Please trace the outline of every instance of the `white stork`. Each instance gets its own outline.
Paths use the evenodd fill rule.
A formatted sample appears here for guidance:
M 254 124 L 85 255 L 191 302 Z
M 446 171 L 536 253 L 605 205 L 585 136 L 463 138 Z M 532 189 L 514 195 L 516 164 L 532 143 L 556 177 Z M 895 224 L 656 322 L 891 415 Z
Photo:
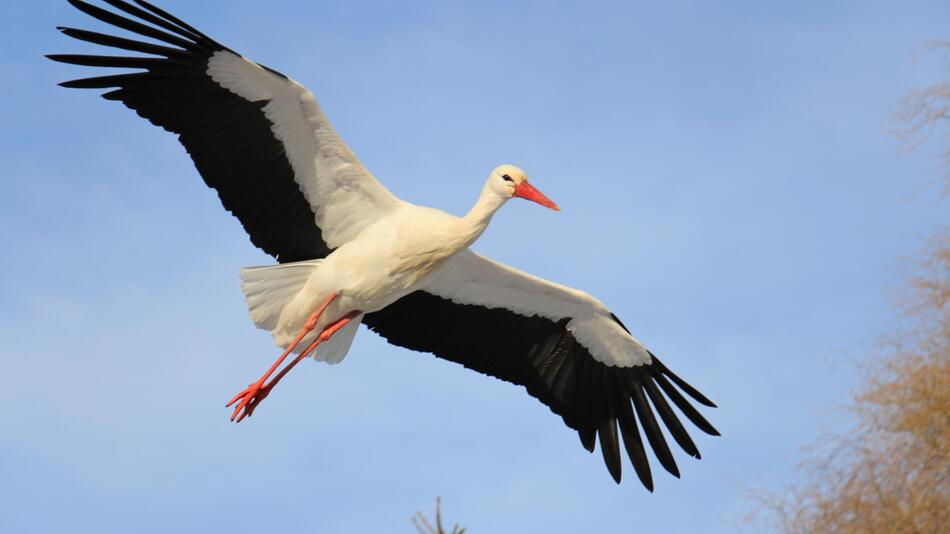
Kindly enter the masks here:
M 620 437 L 641 482 L 652 491 L 652 476 L 637 420 L 662 467 L 677 477 L 680 473 L 653 410 L 686 453 L 699 459 L 699 452 L 667 400 L 701 430 L 715 436 L 718 432 L 685 397 L 712 408 L 714 404 L 659 362 L 602 303 L 587 293 L 538 278 L 480 255 L 469 248 L 485 230 L 495 212 L 515 196 L 558 210 L 557 206 L 530 184 L 524 171 L 506 164 L 492 170 L 474 207 L 462 218 L 397 199 L 362 166 L 327 120 L 310 91 L 292 79 L 237 54 L 176 17 L 144 1 L 103 0 L 118 11 L 111 11 L 80 0 L 67 0 L 77 9 L 99 20 L 138 35 L 138 40 L 60 26 L 60 32 L 80 40 L 136 53 L 132 55 L 49 55 L 55 62 L 135 70 L 65 82 L 64 88 L 110 89 L 102 97 L 122 102 L 152 123 L 178 135 L 206 183 L 217 191 L 224 207 L 239 219 L 254 245 L 278 259 L 278 265 L 242 269 L 242 286 L 254 325 L 269 331 L 285 352 L 262 378 L 234 397 L 233 421 L 248 416 L 292 366 L 312 353 L 316 359 L 335 364 L 344 358 L 361 322 L 395 345 L 433 354 L 485 374 L 521 385 L 577 431 L 583 446 L 593 453 L 597 437 L 609 472 L 618 483 L 621 478 Z M 282 371 L 272 375 L 289 353 L 297 356 Z

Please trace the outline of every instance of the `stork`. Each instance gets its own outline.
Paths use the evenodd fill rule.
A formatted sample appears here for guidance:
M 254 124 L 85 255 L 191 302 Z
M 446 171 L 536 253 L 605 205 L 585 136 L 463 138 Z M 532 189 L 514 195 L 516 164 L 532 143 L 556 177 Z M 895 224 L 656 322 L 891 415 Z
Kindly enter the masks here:
M 54 61 L 92 67 L 133 69 L 61 83 L 63 87 L 107 90 L 102 97 L 121 102 L 152 123 L 178 135 L 206 184 L 216 190 L 224 207 L 239 219 L 253 244 L 278 260 L 278 264 L 241 269 L 242 287 L 252 322 L 270 333 L 283 353 L 263 376 L 231 399 L 233 421 L 249 417 L 289 369 L 308 356 L 333 364 L 343 360 L 361 323 L 393 344 L 433 355 L 523 387 L 577 432 L 584 447 L 592 453 L 598 440 L 607 469 L 616 482 L 621 482 L 621 441 L 641 482 L 652 492 L 653 478 L 638 423 L 661 466 L 678 478 L 680 473 L 657 417 L 686 454 L 699 459 L 700 453 L 670 404 L 705 434 L 719 435 L 687 397 L 710 408 L 716 405 L 660 362 L 603 303 L 585 292 L 544 280 L 475 253 L 470 247 L 486 229 L 494 214 L 511 198 L 523 198 L 558 211 L 559 207 L 530 183 L 523 169 L 503 164 L 490 173 L 472 210 L 460 217 L 398 199 L 370 174 L 336 133 L 309 90 L 283 74 L 243 57 L 171 14 L 143 0 L 104 0 L 114 11 L 80 0 L 68 0 L 76 9 L 135 36 L 131 38 L 60 26 L 61 33 L 79 40 L 127 51 L 133 55 L 48 55 Z

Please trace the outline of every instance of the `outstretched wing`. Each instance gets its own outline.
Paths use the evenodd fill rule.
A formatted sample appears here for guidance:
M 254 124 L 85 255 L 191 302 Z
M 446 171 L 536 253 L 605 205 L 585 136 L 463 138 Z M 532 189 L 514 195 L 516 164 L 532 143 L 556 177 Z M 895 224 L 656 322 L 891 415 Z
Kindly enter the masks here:
M 237 54 L 176 17 L 144 1 L 104 0 L 124 15 L 78 0 L 68 0 L 72 5 L 92 17 L 137 35 L 137 40 L 73 28 L 58 28 L 69 37 L 137 54 L 120 56 L 60 54 L 47 56 L 56 61 L 93 67 L 136 69 L 131 72 L 79 79 L 60 84 L 72 88 L 110 89 L 102 97 L 122 102 L 152 123 L 177 134 L 207 184 L 217 190 L 224 207 L 238 217 L 254 244 L 283 262 L 320 258 L 356 236 L 361 230 L 401 203 L 365 169 L 337 134 L 320 109 L 312 93 L 294 80 Z
M 658 413 L 673 439 L 690 455 L 699 459 L 700 453 L 668 401 L 701 430 L 714 436 L 719 434 L 682 393 L 703 405 L 714 407 L 713 403 L 667 368 L 638 342 L 602 303 L 585 293 L 543 280 L 466 250 L 451 259 L 430 286 L 407 296 L 380 311 L 365 315 L 364 323 L 392 343 L 415 350 L 429 352 L 472 369 L 526 387 L 527 392 L 549 406 L 570 427 L 578 431 L 583 445 L 592 452 L 598 436 L 606 465 L 617 483 L 621 478 L 620 438 L 641 482 L 652 491 L 652 475 L 637 420 L 661 465 L 676 477 L 679 471 L 654 412 Z

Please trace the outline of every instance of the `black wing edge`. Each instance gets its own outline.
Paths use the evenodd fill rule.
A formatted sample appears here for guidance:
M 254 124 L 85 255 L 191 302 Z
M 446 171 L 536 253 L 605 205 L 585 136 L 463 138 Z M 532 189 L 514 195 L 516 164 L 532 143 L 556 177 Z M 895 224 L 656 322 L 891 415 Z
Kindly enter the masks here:
M 526 317 L 505 309 L 461 304 L 418 290 L 384 309 L 364 316 L 364 323 L 391 343 L 414 350 L 432 353 L 441 358 L 461 364 L 470 369 L 525 387 L 527 391 L 563 418 L 566 425 L 577 431 L 583 446 L 592 453 L 599 438 L 606 467 L 617 484 L 621 479 L 621 441 L 640 481 L 652 493 L 654 484 L 640 428 L 661 466 L 678 478 L 679 470 L 660 425 L 660 420 L 678 445 L 690 456 L 700 458 L 699 451 L 673 409 L 670 402 L 694 425 L 706 434 L 718 436 L 718 432 L 691 403 L 687 396 L 702 405 L 716 407 L 711 401 L 672 372 L 654 355 L 649 365 L 625 368 L 611 367 L 596 361 L 566 328 L 568 320 L 554 321 L 536 316 Z
M 325 257 L 331 250 L 323 240 L 312 211 L 295 178 L 283 144 L 273 135 L 273 125 L 262 110 L 268 101 L 250 102 L 216 84 L 207 73 L 208 62 L 213 54 L 222 51 L 234 52 L 178 18 L 145 1 L 102 0 L 126 16 L 80 0 L 67 0 L 72 6 L 93 18 L 152 41 L 132 39 L 75 28 L 57 27 L 65 35 L 86 42 L 144 55 L 115 56 L 109 55 L 51 54 L 47 58 L 59 62 L 90 67 L 132 69 L 136 71 L 72 80 L 59 84 L 66 88 L 108 89 L 103 98 L 122 102 L 152 123 L 178 135 L 206 183 L 216 190 L 224 207 L 238 218 L 255 245 L 284 263 Z M 277 75 L 287 78 L 272 69 L 267 69 Z

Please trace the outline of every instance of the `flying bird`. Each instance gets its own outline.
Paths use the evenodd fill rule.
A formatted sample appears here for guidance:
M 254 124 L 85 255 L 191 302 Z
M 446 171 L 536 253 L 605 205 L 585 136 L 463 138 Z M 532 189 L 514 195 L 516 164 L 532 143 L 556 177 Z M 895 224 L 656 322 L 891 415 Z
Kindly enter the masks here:
M 252 243 L 276 259 L 278 264 L 241 269 L 242 288 L 253 324 L 269 332 L 284 352 L 263 376 L 232 398 L 234 422 L 249 417 L 284 375 L 305 357 L 336 364 L 345 357 L 361 323 L 393 344 L 433 355 L 523 387 L 577 432 L 584 447 L 592 453 L 598 440 L 609 473 L 619 483 L 621 479 L 621 441 L 639 479 L 652 492 L 653 479 L 640 428 L 661 466 L 678 478 L 679 471 L 659 421 L 685 453 L 699 459 L 701 454 L 671 405 L 705 434 L 719 434 L 690 401 L 711 407 L 716 405 L 674 373 L 640 343 L 606 306 L 586 292 L 550 282 L 478 254 L 470 249 L 502 206 L 517 197 L 557 211 L 559 207 L 529 182 L 526 172 L 510 164 L 492 169 L 473 208 L 462 217 L 400 200 L 375 179 L 336 133 L 309 90 L 283 74 L 248 59 L 162 9 L 144 1 L 103 0 L 113 11 L 81 0 L 67 0 L 79 11 L 131 34 L 123 37 L 81 29 L 58 27 L 68 37 L 127 52 L 116 55 L 55 54 L 47 57 L 61 63 L 126 70 L 61 83 L 63 87 L 106 90 L 103 98 L 121 102 L 152 123 L 178 135 L 206 184 L 216 190 L 224 207 L 239 219 Z

